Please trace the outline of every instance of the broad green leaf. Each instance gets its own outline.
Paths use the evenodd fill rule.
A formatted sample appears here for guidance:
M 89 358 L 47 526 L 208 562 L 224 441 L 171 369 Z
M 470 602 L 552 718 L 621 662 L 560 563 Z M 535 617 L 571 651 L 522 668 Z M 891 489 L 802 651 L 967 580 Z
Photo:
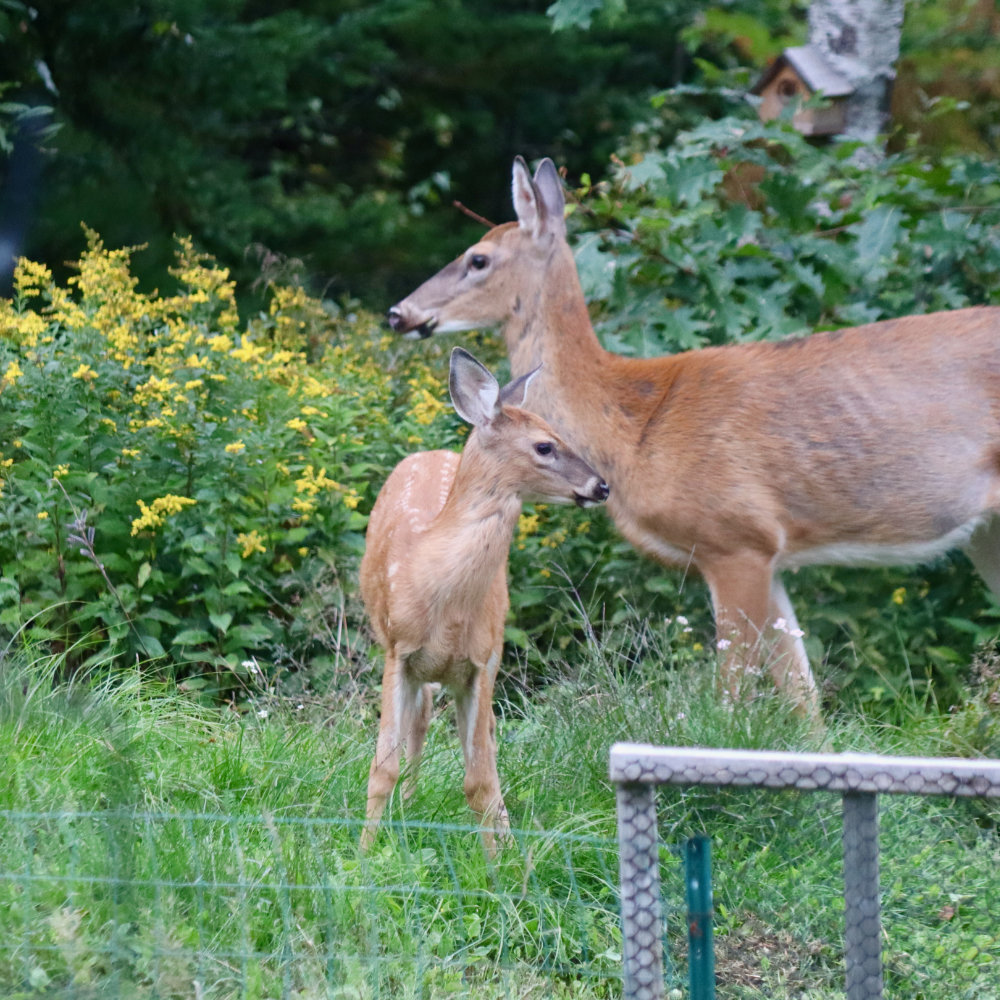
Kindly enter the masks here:
M 173 637 L 173 644 L 181 646 L 193 646 L 211 643 L 213 639 L 211 635 L 203 629 L 192 628 L 183 630 Z
M 209 614 L 209 620 L 218 630 L 223 635 L 227 632 L 233 620 L 233 614 L 226 612 L 214 612 Z

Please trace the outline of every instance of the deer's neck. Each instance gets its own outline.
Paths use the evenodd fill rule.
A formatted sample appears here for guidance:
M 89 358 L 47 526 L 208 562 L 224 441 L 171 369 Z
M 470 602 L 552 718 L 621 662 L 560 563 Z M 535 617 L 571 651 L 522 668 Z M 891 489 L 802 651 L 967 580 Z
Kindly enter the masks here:
M 557 432 L 609 481 L 622 458 L 623 431 L 620 409 L 620 380 L 610 377 L 626 360 L 603 349 L 592 326 L 570 246 L 558 241 L 546 265 L 538 268 L 533 281 L 527 284 L 503 330 L 514 378 L 541 367 L 531 386 L 525 406 L 551 423 Z
M 432 602 L 438 606 L 467 607 L 476 608 L 481 602 L 497 574 L 506 561 L 512 537 L 522 505 L 519 495 L 497 487 L 502 475 L 499 470 L 492 470 L 479 452 L 474 437 L 466 446 L 448 496 L 441 511 L 428 527 L 422 543 L 426 566 L 435 566 L 434 578 L 430 582 Z
M 536 267 L 531 280 L 523 285 L 523 295 L 519 297 L 503 331 L 514 378 L 543 365 L 542 378 L 551 382 L 549 372 L 571 368 L 583 371 L 598 371 L 606 353 L 600 345 L 592 326 L 571 249 L 564 241 L 557 241 L 547 261 Z

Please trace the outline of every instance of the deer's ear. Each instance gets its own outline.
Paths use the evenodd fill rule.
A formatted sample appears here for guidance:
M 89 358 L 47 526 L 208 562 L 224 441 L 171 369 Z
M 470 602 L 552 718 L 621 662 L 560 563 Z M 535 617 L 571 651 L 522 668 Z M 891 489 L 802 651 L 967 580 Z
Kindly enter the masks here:
M 529 231 L 535 237 L 540 236 L 544 228 L 543 207 L 540 202 L 527 165 L 523 157 L 519 156 L 514 159 L 512 178 L 512 195 L 515 212 L 520 226 Z
M 456 411 L 462 419 L 476 427 L 489 425 L 499 410 L 500 387 L 492 373 L 468 352 L 456 346 L 452 352 L 450 364 L 449 387 L 451 398 Z
M 530 372 L 512 381 L 500 391 L 499 402 L 501 406 L 508 405 L 522 409 L 526 405 L 527 392 L 531 382 L 541 369 L 541 364 Z
M 533 186 L 536 196 L 543 208 L 544 224 L 546 231 L 565 237 L 565 199 L 561 181 L 553 161 L 546 157 L 539 164 L 534 175 Z

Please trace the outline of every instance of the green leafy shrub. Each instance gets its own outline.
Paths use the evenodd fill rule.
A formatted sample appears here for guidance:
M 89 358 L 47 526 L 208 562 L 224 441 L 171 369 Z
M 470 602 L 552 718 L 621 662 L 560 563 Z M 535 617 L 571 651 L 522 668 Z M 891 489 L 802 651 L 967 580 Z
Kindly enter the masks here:
M 1000 164 L 976 157 L 948 157 L 933 161 L 906 153 L 864 163 L 856 143 L 817 147 L 787 124 L 732 116 L 702 123 L 661 149 L 655 124 L 634 136 L 608 183 L 582 190 L 582 210 L 575 213 L 583 230 L 578 259 L 587 297 L 598 306 L 598 330 L 607 345 L 620 352 L 647 355 L 728 342 L 779 338 L 823 329 L 1000 300 Z

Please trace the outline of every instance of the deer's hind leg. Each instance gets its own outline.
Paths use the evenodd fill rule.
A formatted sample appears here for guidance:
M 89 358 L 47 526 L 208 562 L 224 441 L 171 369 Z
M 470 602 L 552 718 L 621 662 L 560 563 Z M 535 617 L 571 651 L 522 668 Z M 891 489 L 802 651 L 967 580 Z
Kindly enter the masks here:
M 403 786 L 403 797 L 408 800 L 415 791 L 419 768 L 432 713 L 434 695 L 441 685 L 434 683 L 424 683 L 417 688 L 407 730 L 404 735 L 404 749 L 406 761 L 406 774 Z
M 965 547 L 965 551 L 979 574 L 995 597 L 1000 601 L 1000 515 L 993 515 L 990 519 L 981 524 L 973 533 Z
M 798 633 L 797 621 L 785 588 L 775 574 L 774 557 L 765 553 L 751 551 L 699 566 L 712 594 L 719 645 L 723 652 L 720 677 L 724 692 L 736 704 L 752 690 L 747 679 L 760 674 L 766 664 L 778 689 L 784 692 L 803 715 L 815 718 L 819 715 L 818 693 L 805 650 Z M 782 618 L 781 628 L 774 627 Z

